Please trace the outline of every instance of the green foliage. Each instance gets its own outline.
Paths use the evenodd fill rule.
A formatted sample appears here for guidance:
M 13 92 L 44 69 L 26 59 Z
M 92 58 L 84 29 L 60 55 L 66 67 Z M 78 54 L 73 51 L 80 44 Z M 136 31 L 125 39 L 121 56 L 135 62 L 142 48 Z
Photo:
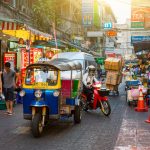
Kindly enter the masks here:
M 56 12 L 57 5 L 58 7 L 57 2 L 57 0 L 36 0 L 36 1 L 33 6 L 33 21 L 34 25 L 43 30 L 44 31 L 49 31 L 50 25 L 52 25 L 52 23 L 55 23 L 57 26 L 57 22 L 60 23 L 60 18 L 57 16 L 59 16 L 57 10 Z

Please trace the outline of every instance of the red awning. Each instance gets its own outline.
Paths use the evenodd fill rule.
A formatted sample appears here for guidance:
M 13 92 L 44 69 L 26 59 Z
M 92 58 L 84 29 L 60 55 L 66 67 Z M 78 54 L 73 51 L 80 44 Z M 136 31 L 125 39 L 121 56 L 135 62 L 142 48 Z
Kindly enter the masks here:
M 21 26 L 21 24 L 14 22 L 12 22 L 2 21 L 0 29 L 1 28 L 3 30 L 19 30 Z

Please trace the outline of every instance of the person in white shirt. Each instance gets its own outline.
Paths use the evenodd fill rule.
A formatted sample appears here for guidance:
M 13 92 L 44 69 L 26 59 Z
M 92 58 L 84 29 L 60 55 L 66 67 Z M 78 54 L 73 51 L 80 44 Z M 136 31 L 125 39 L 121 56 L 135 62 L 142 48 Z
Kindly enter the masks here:
M 89 65 L 91 66 L 88 66 L 87 72 L 83 75 L 83 91 L 85 95 L 86 93 L 87 97 L 87 101 L 90 102 L 92 101 L 93 97 L 93 93 L 92 84 L 95 82 L 97 82 L 97 80 L 95 76 L 96 70 L 96 69 L 93 65 Z

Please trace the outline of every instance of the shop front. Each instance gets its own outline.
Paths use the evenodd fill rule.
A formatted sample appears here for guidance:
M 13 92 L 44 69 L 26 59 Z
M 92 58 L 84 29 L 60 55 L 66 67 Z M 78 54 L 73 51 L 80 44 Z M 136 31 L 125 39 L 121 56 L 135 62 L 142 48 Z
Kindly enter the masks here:
M 52 36 L 49 34 L 47 34 L 33 28 L 15 20 L 11 19 L 7 20 L 1 20 L 0 23 L 0 37 L 1 43 L 0 48 L 1 46 L 0 55 L 1 64 L 0 69 L 1 71 L 3 67 L 3 64 L 7 61 L 11 62 L 13 67 L 14 68 L 18 68 L 22 69 L 22 67 L 21 65 L 24 58 L 21 56 L 23 56 L 22 53 L 25 53 L 26 50 L 26 55 L 30 56 L 29 57 L 28 64 L 33 63 L 32 56 L 34 57 L 34 63 L 36 59 L 37 61 L 37 57 L 35 52 L 33 56 L 33 51 L 38 51 L 41 53 L 40 58 L 43 53 L 43 49 L 39 48 L 32 48 L 32 43 L 37 40 L 39 40 L 48 41 Z M 5 39 L 5 48 L 2 47 L 4 47 L 3 44 Z

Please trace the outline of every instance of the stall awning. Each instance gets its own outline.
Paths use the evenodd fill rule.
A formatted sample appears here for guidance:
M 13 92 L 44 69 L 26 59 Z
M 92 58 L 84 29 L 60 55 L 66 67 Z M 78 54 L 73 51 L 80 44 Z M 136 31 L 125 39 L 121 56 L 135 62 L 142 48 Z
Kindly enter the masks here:
M 146 40 L 148 41 L 143 41 L 132 44 L 134 45 L 134 49 L 135 53 L 138 52 L 145 50 L 149 50 L 150 52 L 150 41 Z
M 29 26 L 18 21 L 14 19 L 8 19 L 0 18 L 0 31 L 1 29 L 3 33 L 9 35 L 19 38 L 28 39 L 31 37 L 32 42 L 33 41 L 38 40 L 48 40 L 52 38 L 52 35 L 42 32 Z

